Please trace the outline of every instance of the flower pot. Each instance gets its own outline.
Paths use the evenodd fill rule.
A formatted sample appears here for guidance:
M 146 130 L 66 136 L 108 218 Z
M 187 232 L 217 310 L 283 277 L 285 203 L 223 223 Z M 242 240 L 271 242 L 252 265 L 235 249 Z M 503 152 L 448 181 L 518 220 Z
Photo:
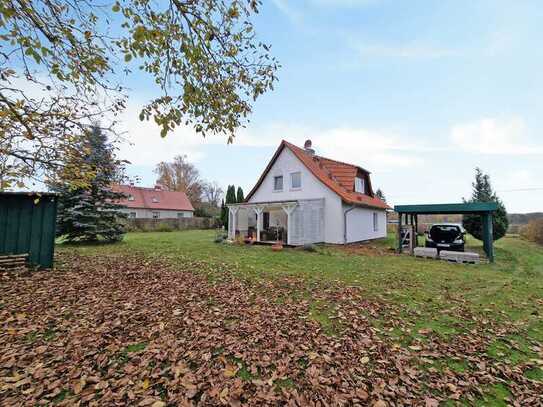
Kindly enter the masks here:
M 283 245 L 281 243 L 277 243 L 273 245 L 272 246 L 272 251 L 281 251 L 283 249 Z

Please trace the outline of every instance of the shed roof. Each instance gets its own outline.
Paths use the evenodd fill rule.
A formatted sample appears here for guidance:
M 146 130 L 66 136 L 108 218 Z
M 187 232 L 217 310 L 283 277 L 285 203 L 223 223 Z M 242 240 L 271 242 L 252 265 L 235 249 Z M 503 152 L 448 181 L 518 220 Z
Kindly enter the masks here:
M 470 214 L 494 212 L 499 208 L 496 202 L 474 202 L 472 203 L 458 203 L 436 204 L 406 205 L 398 205 L 394 206 L 394 210 L 398 213 L 421 214 Z

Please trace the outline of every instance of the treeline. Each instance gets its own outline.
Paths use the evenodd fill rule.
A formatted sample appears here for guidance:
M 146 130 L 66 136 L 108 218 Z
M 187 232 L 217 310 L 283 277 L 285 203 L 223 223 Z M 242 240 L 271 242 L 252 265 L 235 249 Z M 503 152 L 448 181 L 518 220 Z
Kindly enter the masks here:
M 510 224 L 528 224 L 530 221 L 535 220 L 543 219 L 543 212 L 532 212 L 534 213 L 518 214 L 508 214 L 508 216 Z

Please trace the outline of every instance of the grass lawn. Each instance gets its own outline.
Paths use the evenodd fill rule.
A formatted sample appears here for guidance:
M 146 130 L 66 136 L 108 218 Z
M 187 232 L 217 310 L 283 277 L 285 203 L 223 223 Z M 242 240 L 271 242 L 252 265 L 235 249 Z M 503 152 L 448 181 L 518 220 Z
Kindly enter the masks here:
M 516 400 L 521 405 L 539 405 L 543 391 L 543 248 L 511 236 L 496 243 L 496 264 L 461 265 L 394 255 L 390 239 L 354 247 L 319 247 L 315 253 L 291 248 L 275 254 L 266 246 L 243 246 L 213 243 L 214 231 L 188 231 L 163 233 L 130 233 L 122 243 L 108 246 L 57 246 L 58 270 L 15 286 L 12 280 L 3 280 L 0 308 L 4 321 L 2 376 L 24 380 L 24 372 L 42 364 L 52 368 L 60 381 L 54 389 L 36 390 L 34 380 L 15 388 L 11 380 L 0 391 L 0 400 L 30 401 L 35 393 L 54 403 L 103 403 L 111 401 L 159 406 L 186 404 L 222 405 L 291 403 L 301 405 L 319 404 L 434 405 L 507 405 Z M 54 356 L 43 357 L 54 345 L 77 349 L 83 345 L 93 349 L 94 365 L 81 349 L 68 357 L 89 371 L 71 373 L 76 379 L 66 381 Z M 5 364 L 18 352 L 34 353 L 37 348 L 43 351 L 21 366 Z M 481 246 L 472 239 L 471 246 Z

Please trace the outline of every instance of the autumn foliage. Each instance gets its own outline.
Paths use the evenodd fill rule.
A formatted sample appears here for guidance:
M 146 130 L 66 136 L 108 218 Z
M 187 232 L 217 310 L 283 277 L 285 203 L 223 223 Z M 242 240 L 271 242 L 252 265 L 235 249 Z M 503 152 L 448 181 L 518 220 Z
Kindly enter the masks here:
M 418 310 L 379 300 L 369 300 L 363 289 L 336 284 L 312 284 L 309 292 L 302 280 L 295 277 L 282 277 L 275 280 L 246 281 L 235 278 L 226 265 L 211 265 L 202 261 L 184 260 L 179 267 L 173 267 L 158 258 L 124 254 L 94 255 L 63 254 L 57 271 L 33 273 L 30 277 L 3 280 L 0 288 L 2 329 L 0 333 L 0 404 L 8 406 L 22 405 L 126 405 L 159 407 L 203 405 L 240 406 L 328 406 L 351 405 L 389 406 L 437 406 L 448 399 L 473 406 L 486 389 L 506 383 L 511 398 L 518 406 L 540 405 L 543 383 L 526 377 L 524 372 L 537 368 L 537 361 L 526 361 L 512 365 L 510 361 L 493 359 L 486 351 L 497 337 L 512 347 L 519 346 L 511 338 L 522 333 L 523 326 L 474 313 L 460 302 L 456 302 L 456 316 L 470 329 L 450 339 L 426 327 L 411 326 L 405 319 Z M 393 331 L 414 333 L 408 342 L 400 343 L 389 335 Z M 541 353 L 541 344 L 534 341 L 528 346 Z
M 520 233 L 522 237 L 526 239 L 543 245 L 543 219 L 533 219 L 528 224 L 521 228 Z

